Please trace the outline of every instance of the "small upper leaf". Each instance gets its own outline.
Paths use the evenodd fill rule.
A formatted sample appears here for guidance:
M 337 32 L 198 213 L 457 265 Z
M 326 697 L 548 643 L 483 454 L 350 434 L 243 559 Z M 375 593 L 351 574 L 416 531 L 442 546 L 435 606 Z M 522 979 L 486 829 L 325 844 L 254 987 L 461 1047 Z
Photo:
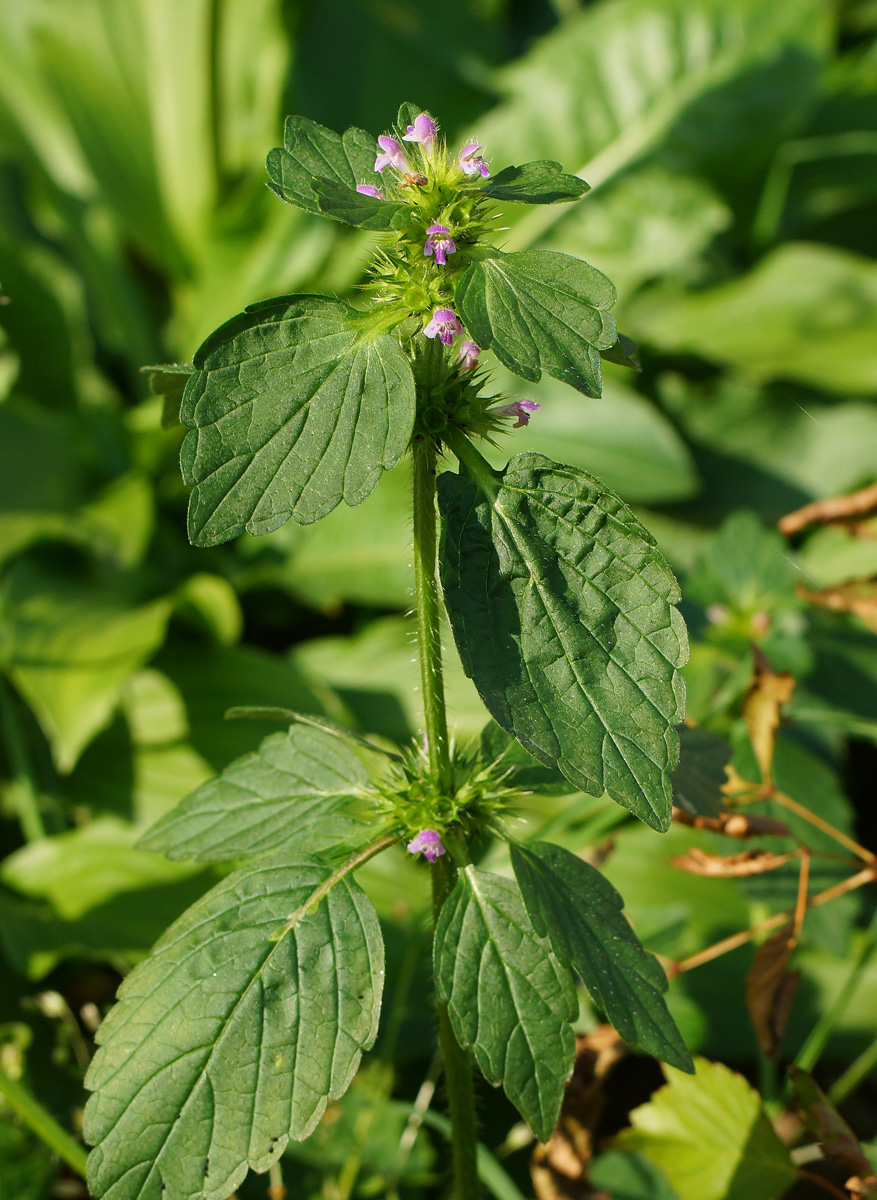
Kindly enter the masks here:
M 637 344 L 633 339 L 619 333 L 613 346 L 600 350 L 601 358 L 605 361 L 626 367 L 632 370 L 641 371 L 641 365 L 636 356 Z
M 163 429 L 172 428 L 180 424 L 179 411 L 185 386 L 194 369 L 191 364 L 161 364 L 141 367 L 141 373 L 147 375 L 151 394 L 162 396 L 162 412 L 161 423 Z
M 578 1012 L 570 974 L 556 960 L 547 941 L 536 935 L 514 881 L 468 867 L 461 873 L 457 885 L 441 911 L 434 944 L 436 986 L 440 1000 L 447 1005 L 454 1031 L 462 1046 L 472 1047 L 479 1067 L 490 1084 L 500 1084 L 539 1138 L 546 1141 L 553 1131 L 561 1105 L 564 1084 L 573 1069 L 574 1039 L 569 1023 Z
M 483 184 L 482 192 L 495 200 L 520 202 L 531 204 L 547 204 L 577 200 L 590 189 L 590 185 L 576 176 L 564 173 L 561 164 L 553 161 L 533 161 L 520 166 L 508 166 Z
M 254 534 L 270 533 L 291 516 L 301 524 L 311 523 L 330 512 L 342 499 L 354 506 L 371 494 L 383 470 L 393 467 L 408 444 L 414 418 L 414 384 L 410 365 L 398 341 L 374 330 L 367 317 L 340 300 L 292 295 L 253 305 L 212 334 L 195 354 L 195 372 L 186 388 L 180 417 L 190 427 L 181 452 L 184 481 L 194 488 L 189 505 L 189 534 L 194 545 L 211 546 L 247 531 Z
M 316 196 L 319 210 L 322 214 L 358 227 L 374 230 L 384 231 L 394 228 L 404 228 L 412 211 L 408 205 L 378 198 L 359 192 L 333 180 L 315 179 L 311 186 Z
M 580 260 L 554 251 L 534 250 L 506 254 L 494 251 L 491 256 L 472 263 L 458 284 L 455 295 L 457 309 L 475 341 L 484 349 L 490 348 L 509 369 L 527 380 L 537 382 L 544 371 L 592 397 L 601 396 L 602 380 L 600 351 L 611 348 L 617 341 L 616 325 L 608 311 L 616 301 L 615 287 L 600 271 Z
M 274 856 L 234 872 L 181 916 L 121 985 L 118 1002 L 97 1032 L 99 1048 L 85 1080 L 94 1093 L 85 1108 L 84 1138 L 95 1147 L 89 1158 L 89 1185 L 92 1195 L 120 1200 L 226 1200 L 251 1168 L 263 1172 L 280 1157 L 290 1137 L 300 1141 L 312 1131 L 330 1100 L 346 1091 L 363 1051 L 372 1045 L 376 1036 L 383 977 L 383 947 L 378 919 L 370 902 L 353 879 L 311 858 L 279 863 Z
M 284 147 L 270 150 L 266 163 L 271 189 L 289 203 L 310 213 L 318 214 L 322 211 L 312 185 L 316 181 L 330 181 L 354 192 L 359 183 L 380 184 L 381 177 L 374 169 L 378 149 L 375 139 L 363 130 L 349 127 L 342 136 L 302 116 L 289 116 L 284 126 Z
M 668 828 L 672 805 L 671 774 L 678 761 L 678 739 L 674 726 L 684 715 L 684 686 L 678 670 L 687 659 L 686 630 L 677 608 L 679 587 L 649 534 L 619 499 L 581 469 L 558 465 L 539 454 L 517 455 L 500 477 L 482 461 L 474 477 L 462 463 L 459 476 L 443 473 L 438 482 L 441 509 L 446 523 L 442 571 L 447 606 L 462 661 L 493 717 L 539 760 L 556 767 L 577 787 L 598 797 L 606 792 L 655 829 Z
M 558 958 L 578 973 L 598 1006 L 625 1040 L 681 1069 L 693 1072 L 693 1064 L 661 994 L 666 989 L 666 975 L 655 957 L 644 950 L 622 912 L 624 902 L 616 890 L 595 868 L 561 846 L 537 842 L 525 846 L 511 845 L 512 864 L 533 926 L 540 935 L 548 937 Z
M 298 723 L 285 732 L 273 734 L 264 740 L 258 752 L 236 760 L 217 778 L 200 786 L 178 806 L 166 814 L 139 842 L 140 849 L 165 853 L 169 859 L 207 861 L 247 857 L 277 849 L 316 852 L 344 842 L 362 833 L 362 824 L 342 814 L 354 795 L 368 783 L 366 773 L 354 752 L 333 734 Z

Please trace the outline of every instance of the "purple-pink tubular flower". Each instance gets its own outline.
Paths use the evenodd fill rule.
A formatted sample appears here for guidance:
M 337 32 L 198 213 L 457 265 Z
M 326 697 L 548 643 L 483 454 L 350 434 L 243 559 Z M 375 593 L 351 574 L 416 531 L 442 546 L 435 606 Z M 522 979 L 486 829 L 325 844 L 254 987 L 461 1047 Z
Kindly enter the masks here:
M 445 266 L 448 255 L 456 252 L 456 246 L 450 235 L 450 229 L 440 224 L 433 224 L 426 231 L 428 235 L 424 245 L 423 253 L 426 257 L 434 253 L 436 264 Z
M 466 145 L 462 148 L 458 157 L 458 167 L 465 174 L 470 176 L 479 173 L 486 179 L 490 174 L 489 165 L 481 155 L 481 145 L 473 142 Z
M 413 125 L 408 125 L 406 133 L 402 139 L 409 142 L 416 142 L 426 148 L 431 148 L 437 137 L 437 127 L 428 113 L 421 113 L 416 117 Z
M 404 174 L 408 169 L 408 165 L 401 147 L 396 140 L 387 136 L 380 136 L 377 141 L 382 152 L 377 155 L 374 170 L 382 173 L 387 166 L 392 166 Z
M 443 345 L 451 346 L 455 337 L 463 332 L 463 326 L 456 314 L 451 309 L 435 309 L 432 318 L 422 331 L 426 337 L 433 338 L 438 335 Z
M 358 184 L 356 190 L 358 193 L 372 197 L 381 200 L 385 200 L 385 196 L 379 188 L 369 184 Z
M 407 844 L 407 850 L 413 854 L 423 853 L 424 857 L 430 862 L 434 862 L 446 852 L 439 833 L 431 828 L 420 831 L 412 841 Z
M 541 406 L 532 400 L 524 399 L 511 404 L 499 407 L 493 411 L 495 415 L 513 416 L 517 418 L 513 428 L 520 428 L 528 425 L 532 414 L 538 411 Z
M 458 362 L 461 371 L 470 371 L 475 369 L 478 365 L 479 356 L 481 351 L 477 344 L 471 341 L 466 341 L 461 344 L 458 354 Z

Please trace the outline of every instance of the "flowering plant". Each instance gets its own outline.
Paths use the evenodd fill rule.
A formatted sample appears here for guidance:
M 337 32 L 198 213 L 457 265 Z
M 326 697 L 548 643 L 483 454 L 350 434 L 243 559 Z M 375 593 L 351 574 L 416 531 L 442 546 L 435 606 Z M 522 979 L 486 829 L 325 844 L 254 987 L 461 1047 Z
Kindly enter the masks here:
M 379 919 L 353 873 L 381 852 L 409 853 L 429 863 L 435 897 L 434 972 L 459 1197 L 478 1195 L 471 1057 L 489 1082 L 502 1085 L 538 1138 L 550 1137 L 573 1061 L 576 977 L 625 1039 L 687 1071 L 692 1062 L 663 1001 L 664 973 L 624 920 L 621 899 L 597 869 L 560 846 L 526 840 L 512 818 L 521 793 L 606 792 L 656 830 L 669 825 L 686 645 L 676 582 L 650 536 L 621 500 L 588 473 L 532 453 L 519 454 L 500 472 L 482 457 L 476 442 L 527 424 L 538 403 L 487 394 L 486 352 L 531 383 L 547 372 L 590 396 L 600 395 L 602 357 L 632 365 L 630 344 L 614 328 L 612 283 L 582 260 L 550 251 L 503 252 L 492 243 L 495 204 L 575 202 L 588 186 L 550 161 L 494 169 L 476 141 L 450 153 L 431 115 L 403 104 L 396 129 L 376 140 L 356 128 L 339 135 L 297 116 L 287 120 L 284 145 L 268 154 L 270 186 L 290 205 L 380 234 L 361 307 L 313 294 L 284 296 L 253 305 L 214 332 L 197 351 L 181 404 L 190 538 L 199 547 L 320 519 L 342 502 L 360 504 L 407 453 L 412 459 L 416 605 L 424 711 L 423 742 L 393 751 L 318 718 L 286 713 L 287 726 L 161 819 L 140 844 L 176 859 L 244 861 L 177 921 L 123 985 L 87 1080 L 94 1093 L 85 1112 L 92 1193 L 118 1200 L 224 1200 L 250 1169 L 268 1170 L 290 1139 L 307 1138 L 376 1038 L 384 971 Z M 464 665 L 492 717 L 478 745 L 458 747 L 449 734 L 442 680 L 442 603 Z M 477 866 L 489 843 L 508 846 L 509 866 L 497 875 Z

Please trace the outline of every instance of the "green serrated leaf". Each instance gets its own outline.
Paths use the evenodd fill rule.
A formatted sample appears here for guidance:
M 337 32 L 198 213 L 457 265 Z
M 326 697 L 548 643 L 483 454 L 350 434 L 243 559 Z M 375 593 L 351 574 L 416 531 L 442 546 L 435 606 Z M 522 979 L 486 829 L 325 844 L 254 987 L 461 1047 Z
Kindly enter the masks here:
M 292 517 L 302 525 L 318 520 L 343 500 L 354 506 L 369 496 L 383 471 L 395 465 L 408 445 L 414 417 L 414 384 L 410 365 L 398 342 L 388 334 L 376 332 L 366 317 L 342 301 L 318 297 L 283 297 L 254 305 L 212 334 L 195 355 L 195 372 L 186 389 L 180 417 L 190 427 L 181 452 L 184 480 L 194 488 L 189 504 L 189 533 L 193 544 L 208 547 L 243 533 L 265 534 Z
M 694 1072 L 692 1061 L 662 997 L 668 981 L 658 961 L 643 948 L 623 914 L 623 900 L 613 886 L 595 868 L 561 846 L 536 841 L 527 846 L 511 845 L 511 860 L 532 925 L 541 936 L 548 937 L 556 956 L 579 975 L 596 1003 L 624 1040 L 683 1070 Z
M 630 1113 L 633 1129 L 624 1132 L 619 1139 L 622 1148 L 638 1151 L 663 1171 L 681 1200 L 777 1200 L 795 1181 L 796 1171 L 786 1147 L 782 1144 L 761 1104 L 760 1097 L 748 1082 L 723 1064 L 695 1058 L 696 1076 L 690 1076 L 665 1067 L 668 1083 L 652 1096 L 651 1101 Z
M 308 857 L 285 863 L 273 857 L 233 873 L 186 912 L 159 941 L 151 955 L 123 981 L 118 1000 L 96 1035 L 100 1045 L 85 1082 L 94 1093 L 85 1109 L 84 1134 L 94 1148 L 88 1160 L 91 1194 L 116 1200 L 225 1200 L 251 1168 L 262 1172 L 277 1160 L 290 1138 L 301 1140 L 312 1131 L 329 1101 L 346 1091 L 363 1051 L 373 1044 L 377 1029 L 383 974 L 383 946 L 377 917 L 365 894 L 346 873 L 356 860 L 333 875 L 330 867 Z
M 616 496 L 585 472 L 532 453 L 516 456 L 501 476 L 492 471 L 468 443 L 458 446 L 467 459 L 456 476 L 446 472 L 438 480 L 440 504 L 445 523 L 442 572 L 446 601 L 461 659 L 493 717 L 539 760 L 558 769 L 577 787 L 597 797 L 606 792 L 653 828 L 666 830 L 673 803 L 670 776 L 678 761 L 678 740 L 674 726 L 684 715 L 684 685 L 677 671 L 687 658 L 687 632 L 677 608 L 679 587 L 650 535 Z
M 364 825 L 343 813 L 357 793 L 367 786 L 369 780 L 357 756 L 335 735 L 298 723 L 285 732 L 267 736 L 256 753 L 238 759 L 213 780 L 202 785 L 166 815 L 138 842 L 140 849 L 162 853 L 172 860 L 212 861 L 255 856 L 273 850 L 317 852 L 363 837 Z
M 548 941 L 536 935 L 514 881 L 468 867 L 462 872 L 454 890 L 443 907 L 436 930 L 434 952 L 436 986 L 440 1000 L 447 1005 L 454 1032 L 463 1047 L 472 1047 L 478 1065 L 488 1082 L 502 1087 L 540 1140 L 547 1140 L 554 1128 L 563 1095 L 563 1087 L 573 1068 L 574 1038 L 569 1023 L 579 1011 L 570 975 L 553 956 Z
M 537 382 L 544 371 L 590 396 L 600 396 L 602 383 L 600 351 L 612 347 L 617 341 L 615 322 L 608 312 L 617 299 L 614 286 L 603 274 L 583 261 L 561 253 L 540 250 L 503 254 L 497 251 L 491 257 L 472 263 L 457 286 L 455 297 L 457 308 L 474 340 L 484 349 L 492 349 L 505 366 L 527 380 Z
M 320 213 L 354 226 L 372 230 L 384 231 L 395 228 L 404 228 L 412 211 L 409 205 L 381 199 L 359 192 L 334 180 L 314 179 L 311 185 L 316 197 Z
M 714 816 L 724 808 L 724 799 L 721 788 L 727 779 L 725 768 L 731 758 L 732 748 L 727 742 L 699 726 L 695 727 L 681 726 L 679 730 L 680 744 L 680 763 L 673 775 L 674 802 L 690 814 Z
M 507 167 L 484 183 L 482 192 L 495 200 L 519 202 L 530 204 L 549 204 L 575 201 L 590 190 L 590 185 L 577 176 L 564 173 L 561 163 L 545 160 L 529 162 L 523 165 Z
M 421 106 L 407 100 L 401 104 L 398 110 L 397 121 L 397 129 L 403 134 L 407 131 L 407 127 L 414 124 L 415 118 L 426 110 Z
M 356 184 L 368 182 L 378 185 L 381 177 L 374 168 L 378 150 L 376 140 L 363 130 L 349 127 L 342 136 L 302 116 L 291 116 L 286 119 L 284 130 L 284 147 L 272 149 L 268 155 L 266 164 L 272 190 L 287 202 L 310 213 L 320 214 L 321 210 L 312 185 L 317 180 L 330 181 L 355 192 Z

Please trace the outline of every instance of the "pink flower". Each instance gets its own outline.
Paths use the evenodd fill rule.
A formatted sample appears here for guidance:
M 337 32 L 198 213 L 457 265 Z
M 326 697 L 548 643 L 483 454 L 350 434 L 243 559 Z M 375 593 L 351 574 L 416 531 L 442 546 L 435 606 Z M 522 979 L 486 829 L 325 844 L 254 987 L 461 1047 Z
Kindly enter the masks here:
M 482 148 L 480 144 L 474 143 L 469 143 L 462 148 L 458 157 L 458 167 L 465 174 L 470 176 L 479 173 L 486 179 L 489 175 L 489 165 L 479 153 Z
M 440 224 L 433 224 L 427 230 L 428 237 L 425 242 L 423 253 L 426 257 L 434 253 L 436 264 L 441 265 L 446 265 L 446 255 L 456 253 L 456 246 L 450 235 L 450 229 Z
M 369 184 L 358 184 L 356 190 L 358 193 L 382 200 L 386 198 L 379 188 Z
M 377 141 L 382 153 L 377 154 L 374 171 L 381 172 L 389 165 L 403 173 L 408 170 L 408 165 L 401 147 L 396 140 L 387 136 L 380 136 Z
M 408 125 L 406 133 L 402 139 L 409 142 L 417 142 L 425 148 L 431 148 L 437 137 L 437 128 L 435 123 L 427 113 L 421 113 L 416 117 L 413 125 Z
M 458 355 L 458 361 L 461 371 L 468 371 L 473 370 L 477 367 L 479 356 L 481 351 L 477 344 L 471 341 L 466 341 L 461 344 Z
M 463 326 L 456 314 L 450 309 L 435 309 L 432 318 L 422 331 L 426 337 L 433 338 L 438 335 L 442 344 L 449 346 L 453 343 L 454 337 L 463 332 Z
M 531 414 L 539 410 L 541 406 L 532 400 L 524 399 L 508 405 L 502 406 L 492 411 L 494 415 L 500 416 L 517 417 L 513 429 L 528 426 Z
M 439 833 L 432 829 L 424 829 L 412 841 L 407 844 L 407 850 L 413 854 L 423 853 L 424 857 L 430 862 L 434 862 L 446 852 Z

